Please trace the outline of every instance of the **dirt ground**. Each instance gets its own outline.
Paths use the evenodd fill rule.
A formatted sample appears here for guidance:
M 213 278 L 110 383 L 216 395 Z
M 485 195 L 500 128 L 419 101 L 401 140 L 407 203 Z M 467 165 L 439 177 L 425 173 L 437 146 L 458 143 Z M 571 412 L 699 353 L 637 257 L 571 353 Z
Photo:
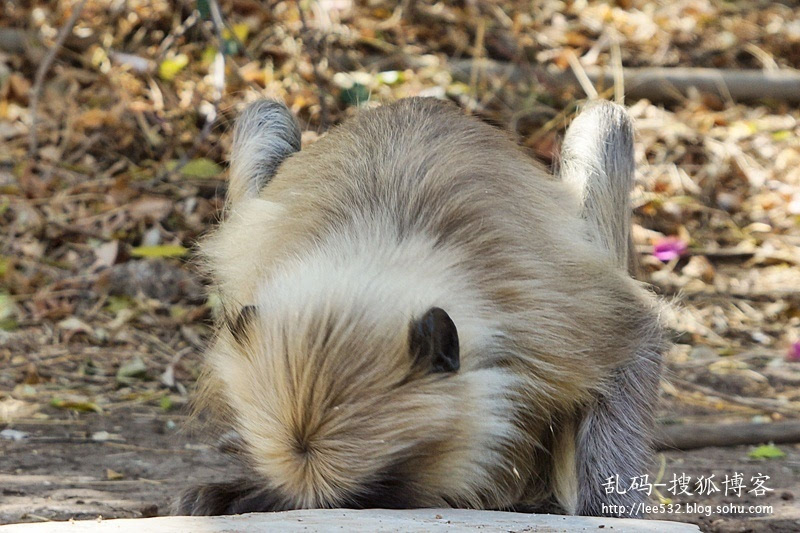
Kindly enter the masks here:
M 140 408 L 125 408 L 110 416 L 93 413 L 50 412 L 50 418 L 21 420 L 12 427 L 27 434 L 21 441 L 0 440 L 0 523 L 29 522 L 55 520 L 161 516 L 169 513 L 171 502 L 182 488 L 196 482 L 235 478 L 239 467 L 212 447 L 182 430 L 185 420 L 184 415 Z M 786 457 L 776 460 L 748 459 L 750 447 L 710 448 L 686 452 L 670 451 L 657 454 L 652 472 L 658 472 L 664 464 L 663 482 L 686 473 L 693 478 L 715 474 L 717 480 L 738 471 L 747 480 L 756 475 L 770 476 L 766 487 L 772 490 L 759 497 L 744 493 L 742 497 L 714 495 L 673 497 L 663 512 L 650 514 L 652 518 L 697 523 L 704 531 L 725 532 L 773 531 L 797 532 L 800 519 L 800 446 L 785 446 Z M 748 506 L 772 506 L 771 512 L 751 512 Z M 727 505 L 738 506 L 720 514 L 716 507 Z

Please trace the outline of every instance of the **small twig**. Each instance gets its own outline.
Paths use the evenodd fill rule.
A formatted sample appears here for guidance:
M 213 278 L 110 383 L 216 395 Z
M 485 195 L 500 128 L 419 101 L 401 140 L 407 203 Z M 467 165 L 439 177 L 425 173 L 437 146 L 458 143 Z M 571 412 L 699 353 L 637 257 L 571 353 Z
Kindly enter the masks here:
M 777 71 L 665 67 L 644 67 L 640 68 L 623 68 L 627 101 L 645 98 L 657 102 L 679 102 L 694 86 L 700 93 L 717 95 L 737 102 L 756 101 L 767 99 L 790 103 L 800 102 L 800 73 L 791 69 L 781 69 Z M 580 87 L 584 89 L 585 80 L 581 83 L 576 79 L 577 73 L 571 69 L 563 72 L 555 72 L 543 67 L 535 67 L 531 70 L 516 68 L 511 78 L 512 82 L 531 80 L 531 71 L 543 83 L 557 89 Z M 611 69 L 600 67 L 586 67 L 584 71 L 590 83 L 610 87 L 614 83 Z M 474 59 L 449 61 L 450 71 L 456 79 L 463 81 L 468 80 Z M 489 75 L 495 75 L 498 69 L 505 71 L 509 63 L 490 60 L 483 58 L 479 62 Z M 414 62 L 412 57 L 406 62 L 413 66 Z
M 714 446 L 756 445 L 770 442 L 775 443 L 795 443 L 800 442 L 800 421 L 789 421 L 778 423 L 755 423 L 711 425 L 712 424 L 662 425 L 656 430 L 655 449 L 660 450 L 686 450 Z
M 53 520 L 47 517 L 28 512 L 29 513 L 25 513 L 25 517 L 30 518 L 32 518 L 40 521 L 41 522 L 52 522 Z
M 567 59 L 575 77 L 588 98 L 593 100 L 598 98 L 598 93 L 576 55 L 571 50 L 566 53 Z
M 779 413 L 788 416 L 796 416 L 798 412 L 797 408 L 788 403 L 784 403 L 766 398 L 750 398 L 722 392 L 713 388 L 704 386 L 681 379 L 673 378 L 671 381 L 685 388 L 698 391 L 706 396 L 719 398 L 730 403 L 769 412 Z
M 141 446 L 133 444 L 120 443 L 114 442 L 106 441 L 103 443 L 107 446 L 114 448 L 152 453 L 175 454 L 195 454 L 199 451 L 195 449 L 169 448 L 157 448 Z
M 470 79 L 469 84 L 471 97 L 466 106 L 466 112 L 471 115 L 477 102 L 479 68 L 479 60 L 483 57 L 484 53 L 485 21 L 481 16 L 477 27 L 473 54 L 475 61 L 470 72 Z
M 620 46 L 618 41 L 615 37 L 612 41 L 610 48 L 614 80 L 614 92 L 615 102 L 620 105 L 624 105 L 625 101 L 625 96 L 624 77 Z
M 94 375 L 82 374 L 79 372 L 69 372 L 57 370 L 50 368 L 43 368 L 40 374 L 44 377 L 57 377 L 97 384 L 106 384 L 112 381 L 114 377 L 113 375 Z
M 44 292 L 28 293 L 16 294 L 11 296 L 12 299 L 20 302 L 40 298 L 50 298 L 74 296 L 81 296 L 86 294 L 86 289 L 69 289 L 48 291 Z
M 744 50 L 748 52 L 761 62 L 765 70 L 770 71 L 778 71 L 780 68 L 774 59 L 772 55 L 752 43 L 748 43 L 744 46 Z
M 218 42 L 218 47 L 214 63 L 214 76 L 213 76 L 215 92 L 214 97 L 216 110 L 224 89 L 224 71 L 225 69 L 223 29 L 225 25 L 217 0 L 209 0 L 209 6 L 214 27 Z M 216 119 L 216 111 L 212 121 Z
M 198 10 L 194 9 L 187 18 L 164 39 L 160 45 L 156 54 L 155 62 L 158 64 L 162 62 L 166 53 L 177 38 L 179 38 L 187 32 L 200 18 L 200 14 Z
M 88 437 L 31 437 L 24 440 L 24 442 L 32 444 L 94 444 L 109 443 L 113 442 L 118 443 L 124 443 L 125 439 L 116 439 L 98 440 Z M 96 480 L 99 481 L 107 481 L 105 480 Z
M 133 330 L 133 335 L 143 342 L 149 345 L 153 350 L 162 354 L 171 360 L 174 356 L 175 348 L 166 343 L 155 335 L 138 329 Z
M 34 157 L 38 151 L 37 128 L 37 117 L 38 105 L 41 94 L 44 79 L 50 67 L 67 37 L 71 32 L 85 5 L 87 0 L 81 0 L 79 4 L 75 7 L 69 19 L 59 32 L 53 46 L 40 64 L 36 72 L 34 84 L 31 90 L 31 96 L 29 109 L 30 115 L 29 144 L 29 156 Z

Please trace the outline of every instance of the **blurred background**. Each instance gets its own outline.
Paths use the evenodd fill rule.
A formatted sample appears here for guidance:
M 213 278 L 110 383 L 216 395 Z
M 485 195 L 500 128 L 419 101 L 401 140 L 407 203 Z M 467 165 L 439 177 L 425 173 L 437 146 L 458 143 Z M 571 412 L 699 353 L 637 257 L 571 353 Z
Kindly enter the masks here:
M 552 165 L 567 124 L 587 98 L 607 98 L 626 103 L 636 123 L 637 184 L 633 197 L 636 242 L 644 280 L 673 305 L 666 318 L 678 341 L 668 360 L 658 421 L 671 434 L 711 434 L 711 446 L 691 451 L 664 449 L 655 458 L 651 477 L 666 483 L 674 476 L 769 476 L 767 493 L 675 495 L 663 488 L 652 495 L 654 503 L 770 505 L 768 510 L 656 515 L 662 518 L 698 522 L 706 531 L 789 531 L 800 526 L 800 429 L 800 247 L 800 6 L 795 2 L 699 0 L 537 1 L 334 0 L 261 2 L 254 0 L 68 0 L 53 2 L 5 0 L 0 8 L 0 437 L 0 522 L 165 514 L 169 497 L 187 480 L 218 478 L 232 470 L 200 437 L 180 431 L 215 307 L 192 260 L 195 241 L 219 219 L 226 184 L 225 169 L 233 119 L 248 102 L 264 97 L 280 98 L 298 115 L 306 145 L 360 109 L 412 95 L 442 98 L 515 135 L 532 156 Z M 785 428 L 784 434 L 732 448 L 719 423 L 749 424 Z

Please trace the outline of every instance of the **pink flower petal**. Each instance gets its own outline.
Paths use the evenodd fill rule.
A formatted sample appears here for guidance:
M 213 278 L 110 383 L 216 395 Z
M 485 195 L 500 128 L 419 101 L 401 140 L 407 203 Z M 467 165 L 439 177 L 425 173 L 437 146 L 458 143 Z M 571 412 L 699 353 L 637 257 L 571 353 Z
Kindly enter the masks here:
M 655 242 L 653 248 L 653 255 L 664 263 L 678 258 L 686 252 L 687 248 L 687 243 L 676 237 L 666 237 Z
M 788 353 L 787 351 L 786 359 L 791 362 L 800 362 L 800 341 L 795 341 L 790 347 Z

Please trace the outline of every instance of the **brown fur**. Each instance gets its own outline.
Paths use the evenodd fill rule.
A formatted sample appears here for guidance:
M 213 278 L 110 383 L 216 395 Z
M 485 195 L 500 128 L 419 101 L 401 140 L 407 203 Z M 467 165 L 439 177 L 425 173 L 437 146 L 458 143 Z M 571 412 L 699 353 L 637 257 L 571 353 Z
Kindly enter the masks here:
M 409 99 L 365 113 L 337 128 L 308 148 L 287 158 L 260 193 L 232 201 L 224 222 L 201 247 L 227 312 L 207 359 L 209 369 L 201 389 L 242 438 L 260 495 L 250 510 L 345 506 L 458 506 L 482 508 L 535 507 L 556 500 L 567 512 L 577 511 L 576 416 L 608 391 L 615 372 L 661 341 L 656 306 L 647 293 L 618 266 L 617 253 L 589 234 L 594 230 L 581 215 L 581 196 L 527 157 L 506 135 L 436 100 Z M 461 369 L 450 376 L 421 372 L 409 357 L 408 324 L 434 305 L 445 310 L 456 324 L 461 344 Z M 229 512 L 240 507 L 219 505 L 219 498 L 242 501 L 241 495 L 227 491 L 192 492 L 181 505 L 182 512 Z M 255 305 L 255 314 L 232 327 L 242 306 Z M 242 181 L 256 178 L 233 174 L 231 187 L 242 195 Z M 203 504 L 205 493 L 213 494 L 215 505 Z

